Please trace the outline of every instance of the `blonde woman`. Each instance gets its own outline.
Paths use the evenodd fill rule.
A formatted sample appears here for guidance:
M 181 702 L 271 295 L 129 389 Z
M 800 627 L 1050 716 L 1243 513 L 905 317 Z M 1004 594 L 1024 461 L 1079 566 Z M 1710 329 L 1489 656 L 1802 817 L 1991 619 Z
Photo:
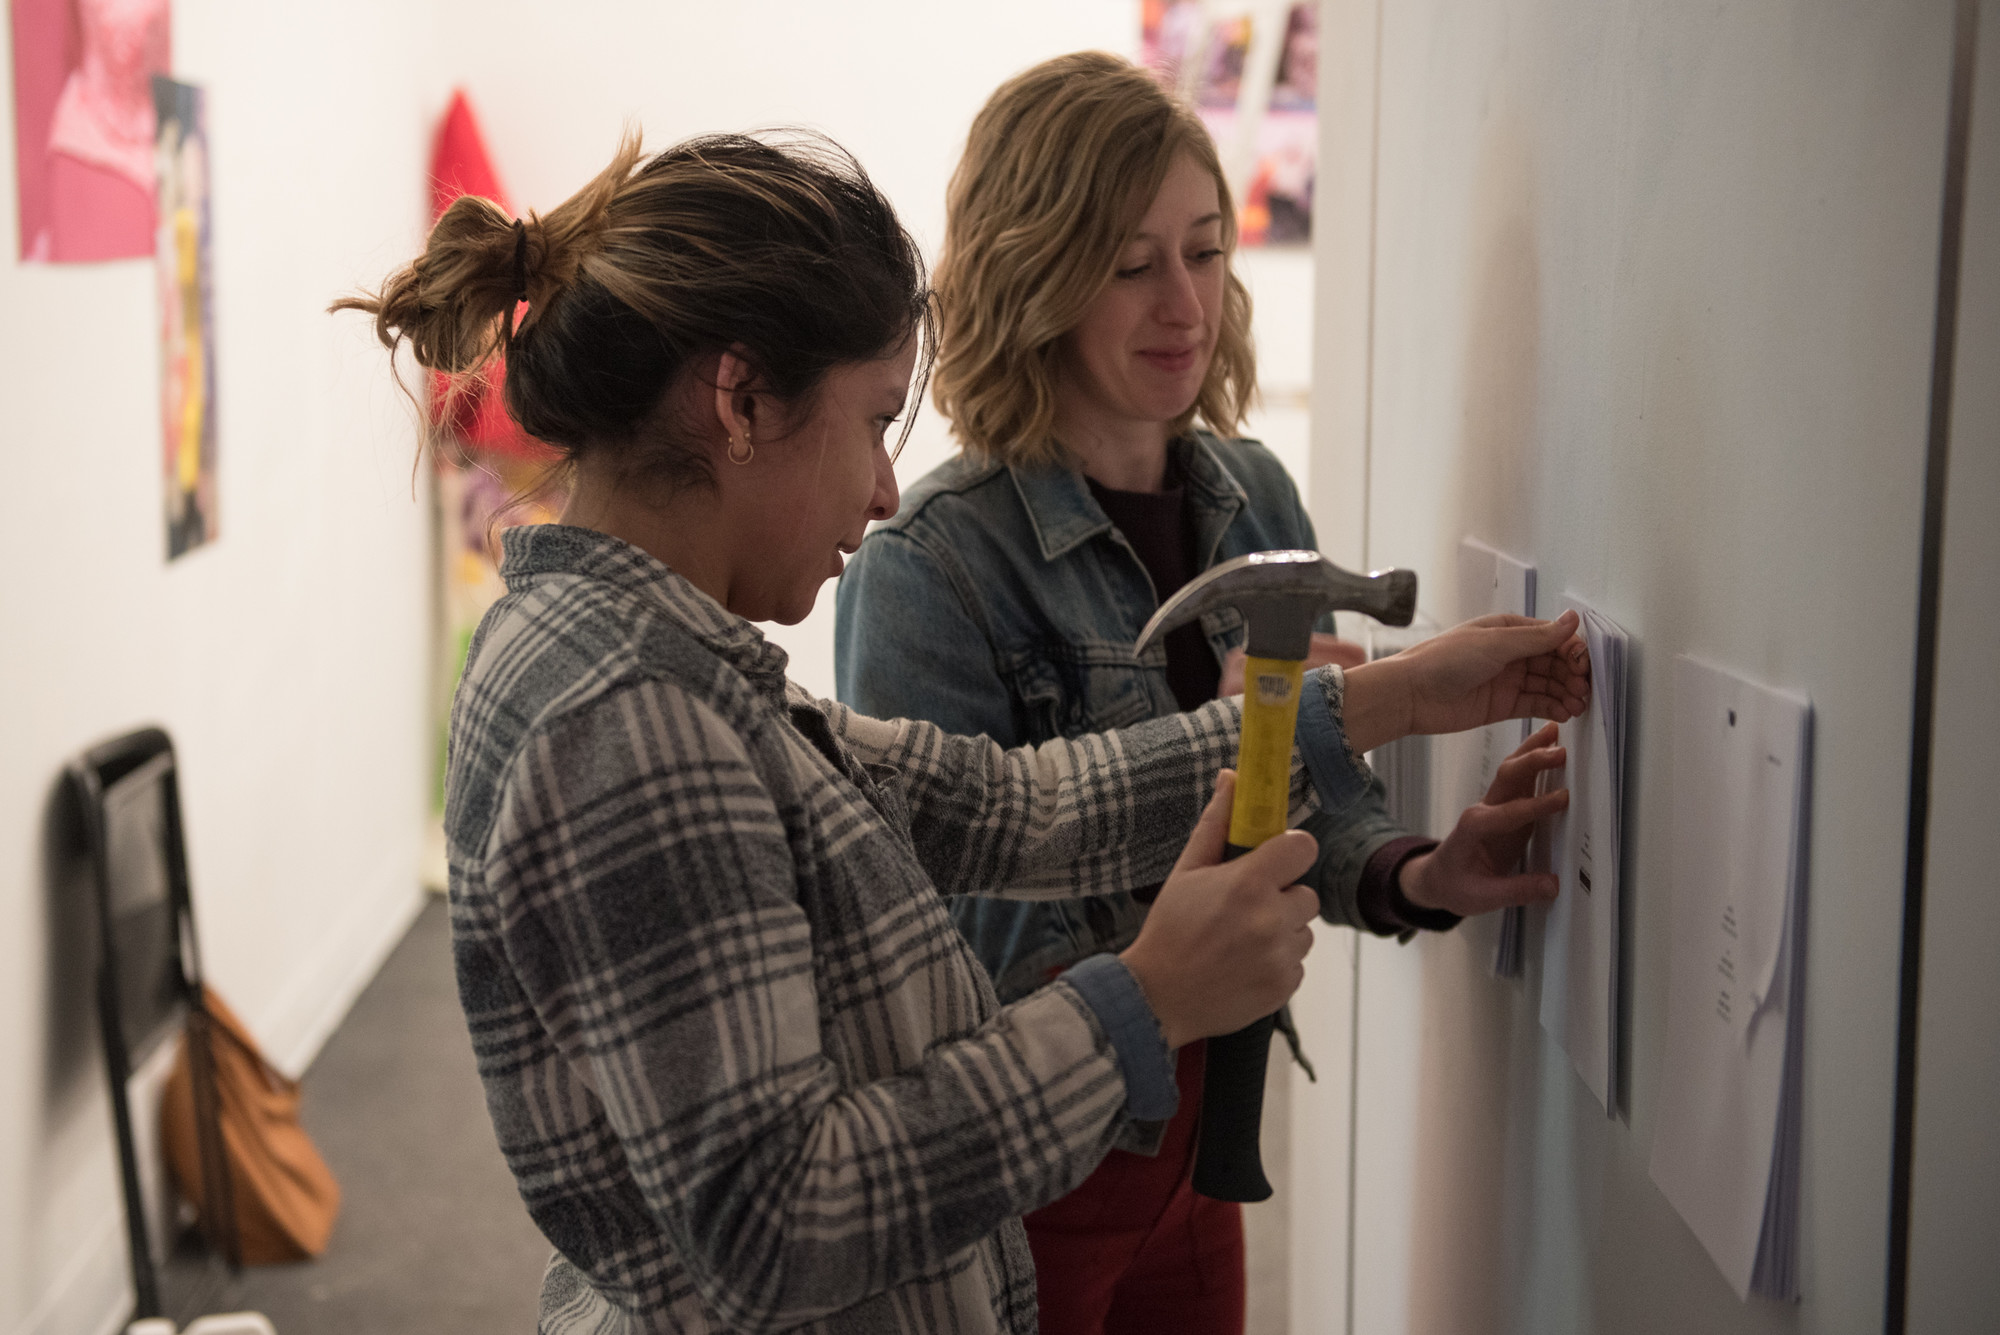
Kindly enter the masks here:
M 1156 606 L 1202 569 L 1252 550 L 1316 545 L 1292 480 L 1262 445 L 1232 436 L 1256 386 L 1248 293 L 1229 268 L 1236 222 L 1213 144 L 1198 119 L 1130 63 L 1094 52 L 1049 60 L 999 88 L 976 119 L 949 193 L 946 237 L 937 272 L 942 342 L 933 385 L 963 452 L 910 487 L 894 520 L 871 531 L 838 586 L 838 684 L 842 701 L 868 714 L 916 717 L 1007 745 L 1035 744 L 1176 713 L 1236 690 L 1241 622 L 1218 616 L 1170 635 L 1163 650 L 1138 661 L 1130 648 Z M 1082 1188 L 1028 1217 L 1045 1335 L 1168 1330 L 1220 1335 L 1243 1327 L 1243 1254 L 1239 1206 L 1200 1197 L 1191 1189 L 1204 1045 L 1178 1053 L 1179 1112 L 1164 1124 L 1132 1124 Z M 1507 761 L 1485 804 L 1470 811 L 1443 846 L 1396 827 L 1381 809 L 1379 784 L 1354 805 L 1308 819 L 1320 851 L 1308 878 L 1327 919 L 1387 935 L 1451 927 L 1463 915 L 1554 896 L 1553 877 L 1508 875 L 1533 821 L 1565 798 L 1530 799 L 1536 775 L 1563 762 L 1547 729 Z M 1104 884 L 1092 898 L 1032 904 L 960 898 L 952 915 L 1006 1000 L 1027 995 L 1090 958 L 1138 939 L 1148 920 L 1147 895 Z M 1359 653 L 1328 635 L 1315 638 L 1320 657 L 1353 665 Z
M 1313 856 L 1303 834 L 1218 866 L 1238 714 L 1230 704 L 1106 737 L 1014 752 L 919 723 L 871 721 L 788 683 L 785 656 L 750 623 L 801 620 L 871 521 L 898 507 L 890 451 L 931 311 L 922 263 L 891 208 L 852 160 L 825 143 L 716 136 L 646 157 L 631 143 L 595 181 L 546 215 L 518 221 L 471 197 L 445 211 L 421 255 L 354 307 L 372 314 L 383 342 L 435 372 L 474 375 L 504 346 L 508 413 L 565 455 L 572 475 L 563 520 L 504 533 L 506 593 L 480 622 L 453 707 L 446 811 L 456 974 L 495 1129 L 527 1207 L 557 1250 L 542 1281 L 541 1332 L 1031 1331 L 1035 1321 L 1032 1266 L 1017 1218 L 1081 1180 L 1128 1121 L 1172 1113 L 1171 1047 L 1243 1024 L 1298 985 L 1312 897 L 1292 882 Z M 1472 726 L 1494 712 L 1581 708 L 1568 622 L 1465 632 L 1426 661 L 1320 674 L 1326 714 L 1298 735 L 1327 792 L 1296 783 L 1299 811 L 1345 804 L 1365 783 L 1346 751 L 1407 730 Z M 1003 1008 L 954 933 L 937 890 L 1064 896 L 1100 882 L 1121 886 L 1168 880 L 1140 939 Z

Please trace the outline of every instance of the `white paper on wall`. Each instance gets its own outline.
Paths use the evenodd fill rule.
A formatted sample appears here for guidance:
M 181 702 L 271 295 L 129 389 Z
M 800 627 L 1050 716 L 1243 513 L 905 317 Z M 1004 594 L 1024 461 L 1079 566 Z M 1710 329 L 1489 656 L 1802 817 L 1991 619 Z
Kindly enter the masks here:
M 1759 686 L 1721 668 L 1682 655 L 1674 663 L 1673 840 L 1667 1038 L 1650 1175 L 1697 1235 L 1740 1298 L 1752 1293 L 1785 1301 L 1797 1297 L 1797 1216 L 1803 992 L 1802 962 L 1811 711 L 1805 699 Z
M 1500 764 L 1534 728 L 1531 720 L 1509 720 L 1437 739 L 1445 778 L 1439 795 L 1443 806 L 1433 817 L 1438 832 L 1448 831 L 1460 812 L 1483 798 Z M 1477 539 L 1466 536 L 1459 547 L 1456 620 L 1461 621 L 1492 613 L 1535 614 L 1536 567 L 1500 552 Z M 1460 929 L 1472 935 L 1491 962 L 1492 975 L 1506 979 L 1520 976 L 1525 910 L 1514 908 L 1469 919 Z
M 1565 596 L 1564 608 L 1577 610 L 1591 658 L 1592 701 L 1583 715 L 1560 726 L 1560 743 L 1566 748 L 1569 807 L 1550 821 L 1546 831 L 1549 863 L 1559 880 L 1559 894 L 1545 916 L 1540 1017 L 1543 1028 L 1562 1046 L 1588 1088 L 1610 1116 L 1616 1116 L 1620 918 L 1624 747 L 1626 732 L 1625 685 L 1628 636 L 1620 627 L 1576 597 Z

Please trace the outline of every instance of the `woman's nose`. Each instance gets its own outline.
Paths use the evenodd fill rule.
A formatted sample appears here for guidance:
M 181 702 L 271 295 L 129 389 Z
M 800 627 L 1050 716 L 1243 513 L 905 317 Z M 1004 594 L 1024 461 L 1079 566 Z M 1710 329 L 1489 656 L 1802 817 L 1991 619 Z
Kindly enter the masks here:
M 1193 276 L 1186 264 L 1177 260 L 1165 266 L 1163 273 L 1164 284 L 1157 317 L 1164 323 L 1178 327 L 1191 327 L 1201 324 L 1202 311 Z
M 871 520 L 885 520 L 894 516 L 898 511 L 900 499 L 892 462 L 886 448 L 878 451 L 876 466 L 875 490 L 868 513 Z

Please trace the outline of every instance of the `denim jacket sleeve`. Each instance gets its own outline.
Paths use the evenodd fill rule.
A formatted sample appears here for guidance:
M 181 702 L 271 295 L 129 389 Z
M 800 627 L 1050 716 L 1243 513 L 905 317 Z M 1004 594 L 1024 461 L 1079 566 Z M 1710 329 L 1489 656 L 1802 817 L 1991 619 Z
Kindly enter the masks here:
M 1386 809 L 1386 788 L 1370 771 L 1367 789 L 1358 800 L 1334 810 L 1322 809 L 1299 825 L 1313 835 L 1319 844 L 1319 858 L 1305 883 L 1313 886 L 1320 900 L 1322 917 L 1329 922 L 1371 932 L 1380 932 L 1366 920 L 1359 906 L 1362 876 L 1372 856 L 1386 844 L 1411 833 L 1391 818 Z M 1318 550 L 1317 535 L 1290 476 L 1281 472 L 1285 496 L 1304 548 Z M 1331 613 L 1324 615 L 1316 629 L 1333 634 L 1337 628 Z
M 1319 857 L 1305 883 L 1313 886 L 1319 898 L 1322 918 L 1331 923 L 1351 926 L 1366 932 L 1388 935 L 1365 920 L 1359 906 L 1361 879 L 1370 859 L 1382 846 L 1409 833 L 1389 816 L 1384 805 L 1385 788 L 1381 780 L 1370 774 L 1366 791 L 1351 804 L 1334 812 L 1321 808 L 1301 822 L 1299 827 L 1312 834 L 1319 844 Z
M 836 673 L 838 698 L 864 716 L 922 718 L 958 735 L 986 735 L 1005 746 L 1018 744 L 1006 689 L 996 669 L 989 633 L 975 617 L 976 602 L 962 594 L 953 575 L 964 577 L 908 533 L 892 529 L 875 531 L 847 563 L 836 587 Z M 887 643 L 880 635 L 883 608 L 899 608 L 911 634 L 921 635 L 923 671 L 912 671 L 913 647 L 907 643 Z M 872 619 L 863 613 L 864 606 L 877 609 Z

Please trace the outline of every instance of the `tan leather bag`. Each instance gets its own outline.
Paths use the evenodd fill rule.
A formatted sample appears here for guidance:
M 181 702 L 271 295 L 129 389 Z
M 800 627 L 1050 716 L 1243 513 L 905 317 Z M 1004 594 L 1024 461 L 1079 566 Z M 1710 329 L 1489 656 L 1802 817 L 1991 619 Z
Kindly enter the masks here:
M 242 1263 L 256 1265 L 300 1260 L 322 1253 L 341 1204 L 338 1183 L 299 1121 L 299 1085 L 270 1066 L 238 1019 L 210 989 L 202 989 L 210 1020 L 220 1130 Z M 214 1232 L 204 1201 L 189 1050 L 185 1034 L 163 1091 L 162 1140 L 168 1168 L 180 1192 L 203 1216 L 204 1231 Z

